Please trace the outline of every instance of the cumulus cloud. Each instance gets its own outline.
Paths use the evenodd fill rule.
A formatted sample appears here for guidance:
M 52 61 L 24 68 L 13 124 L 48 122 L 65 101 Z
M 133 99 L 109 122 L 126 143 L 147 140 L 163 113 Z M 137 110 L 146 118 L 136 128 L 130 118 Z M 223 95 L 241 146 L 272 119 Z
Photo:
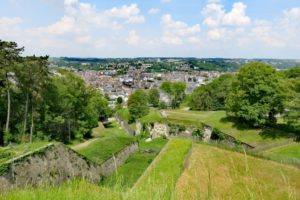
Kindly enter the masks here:
M 206 26 L 210 27 L 214 27 L 226 25 L 231 26 L 244 26 L 250 24 L 251 20 L 246 14 L 246 10 L 247 6 L 243 3 L 242 2 L 238 2 L 233 4 L 232 10 L 227 13 L 226 12 L 223 5 L 218 2 L 213 1 L 213 2 L 208 3 L 202 11 L 202 15 L 203 14 L 205 18 L 203 22 Z
M 182 40 L 187 36 L 192 35 L 194 35 L 200 32 L 200 25 L 198 24 L 196 24 L 192 26 L 188 26 L 185 22 L 179 21 L 174 21 L 171 15 L 170 14 L 166 14 L 161 17 L 161 25 L 163 26 L 164 32 L 162 37 L 162 41 L 169 44 L 178 44 L 176 45 L 182 44 Z

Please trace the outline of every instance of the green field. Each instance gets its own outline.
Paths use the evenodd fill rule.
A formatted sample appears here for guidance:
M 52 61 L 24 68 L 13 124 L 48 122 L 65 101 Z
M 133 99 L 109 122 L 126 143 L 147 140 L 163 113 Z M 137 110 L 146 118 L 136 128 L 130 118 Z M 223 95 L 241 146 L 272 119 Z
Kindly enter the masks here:
M 177 179 L 180 175 L 183 169 L 184 162 L 192 144 L 191 140 L 183 139 L 174 139 L 169 141 L 165 148 L 161 152 L 156 159 L 147 170 L 143 175 L 136 183 L 132 189 L 129 193 L 130 197 L 134 199 L 171 199 Z
M 275 143 L 284 141 L 288 139 L 288 137 L 283 135 L 289 135 L 282 131 L 273 129 L 267 130 L 250 128 L 245 125 L 238 124 L 234 122 L 227 119 L 225 111 L 195 111 L 173 110 L 167 110 L 167 120 L 171 122 L 183 123 L 189 125 L 193 124 L 196 125 L 202 122 L 207 124 L 222 131 L 223 132 L 228 134 L 236 138 L 241 141 L 245 142 L 251 145 L 256 147 L 261 146 L 268 145 L 271 143 Z
M 299 159 L 300 162 L 300 143 L 297 143 L 295 142 L 290 144 L 278 147 L 273 148 L 266 151 L 265 152 L 266 155 L 270 155 L 271 157 L 275 155 L 276 156 L 286 157 L 290 158 Z
M 133 185 L 151 163 L 158 153 L 154 152 L 155 153 L 149 153 L 143 152 L 143 150 L 150 149 L 160 151 L 163 147 L 166 144 L 167 140 L 159 138 L 155 139 L 150 142 L 146 142 L 142 140 L 139 143 L 140 152 L 138 152 L 130 156 L 122 166 L 120 166 L 114 174 L 107 178 L 102 182 L 102 185 L 117 188 L 115 189 L 120 189 L 125 190 L 133 186 Z
M 231 151 L 221 149 L 207 145 L 195 144 L 193 148 L 192 154 L 188 162 L 188 166 L 179 179 L 176 186 L 176 195 L 177 199 L 257 199 L 300 199 L 300 170 L 297 168 L 262 159 Z

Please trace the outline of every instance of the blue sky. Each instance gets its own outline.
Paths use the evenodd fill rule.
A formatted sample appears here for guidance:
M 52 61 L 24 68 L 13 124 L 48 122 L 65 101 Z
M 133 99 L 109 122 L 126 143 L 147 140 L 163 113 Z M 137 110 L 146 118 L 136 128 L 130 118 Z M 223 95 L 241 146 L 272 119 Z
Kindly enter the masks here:
M 173 56 L 249 58 L 291 58 L 300 59 L 300 0 L 242 0 L 238 1 L 226 0 L 101 0 L 2 0 L 0 4 L 0 39 L 15 41 L 26 48 L 25 55 L 31 54 L 57 56 L 100 57 L 132 57 Z

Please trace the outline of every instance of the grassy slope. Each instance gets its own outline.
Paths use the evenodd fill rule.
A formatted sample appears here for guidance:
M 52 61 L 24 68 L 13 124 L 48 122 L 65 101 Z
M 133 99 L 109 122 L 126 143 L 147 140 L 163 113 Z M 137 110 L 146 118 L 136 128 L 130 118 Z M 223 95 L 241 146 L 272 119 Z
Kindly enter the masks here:
M 79 153 L 85 156 L 91 160 L 99 164 L 103 163 L 103 162 L 109 158 L 114 154 L 118 152 L 124 148 L 131 143 L 132 143 L 133 139 L 128 137 L 109 137 L 101 139 L 95 141 L 86 147 L 77 150 Z
M 266 155 L 275 156 L 273 155 L 279 156 L 293 158 L 299 159 L 300 161 L 300 143 L 295 143 L 297 142 L 278 147 L 273 148 L 266 151 L 265 152 Z
M 269 161 L 256 158 L 235 152 L 224 150 L 206 145 L 196 144 L 189 160 L 189 164 L 178 181 L 176 187 L 177 199 L 263 199 L 300 199 L 300 170 L 290 166 L 284 165 Z
M 156 157 L 157 153 L 143 153 L 142 151 L 146 149 L 161 150 L 164 145 L 166 144 L 167 140 L 159 138 L 157 138 L 150 142 L 146 142 L 142 141 L 139 142 L 139 147 L 141 151 L 130 156 L 128 160 L 126 160 L 125 164 L 124 164 L 118 168 L 116 173 L 105 179 L 102 185 L 112 187 L 117 187 L 116 189 L 126 190 L 127 189 L 133 186 L 133 185 L 136 181 L 143 173 L 153 160 Z
M 132 199 L 169 199 L 172 195 L 177 179 L 180 175 L 182 171 L 184 162 L 187 154 L 191 146 L 191 141 L 184 139 L 174 139 L 169 142 L 161 152 L 157 158 L 147 170 L 144 175 L 140 178 L 132 189 L 128 194 Z
M 278 130 L 267 131 L 260 129 L 247 128 L 242 126 L 236 126 L 236 124 L 230 121 L 226 120 L 226 115 L 225 111 L 195 111 L 173 110 L 167 110 L 168 117 L 167 118 L 168 120 L 188 124 L 196 124 L 202 122 L 217 128 L 225 133 L 229 134 L 244 142 L 248 143 L 254 146 L 261 146 L 276 142 L 281 142 L 288 139 L 285 137 L 279 137 L 281 136 L 276 137 L 276 135 L 281 135 L 282 132 Z
M 128 136 L 124 130 L 120 128 L 118 124 L 114 122 L 107 128 L 105 128 L 100 126 L 97 128 L 93 130 L 93 135 L 97 137 L 99 137 L 99 139 L 93 142 L 87 146 L 76 150 L 77 151 L 81 154 L 85 156 L 95 162 L 100 164 L 109 158 L 114 154 L 118 152 L 131 143 L 132 143 L 133 139 L 134 138 L 128 137 Z
M 49 186 L 34 188 L 29 188 L 20 190 L 16 190 L 11 192 L 7 195 L 1 196 L 0 194 L 0 199 L 7 200 L 65 200 L 100 200 L 98 199 L 113 200 L 122 199 L 121 194 L 118 193 L 105 188 L 98 187 L 97 185 L 92 184 L 82 181 L 72 181 L 66 183 L 59 186 Z
M 43 142 L 36 142 L 30 143 L 32 144 L 27 143 L 16 145 L 9 146 L 4 148 L 0 148 L 0 164 L 5 162 L 13 158 L 29 152 L 39 148 L 47 145 L 50 142 L 46 142 L 42 141 Z

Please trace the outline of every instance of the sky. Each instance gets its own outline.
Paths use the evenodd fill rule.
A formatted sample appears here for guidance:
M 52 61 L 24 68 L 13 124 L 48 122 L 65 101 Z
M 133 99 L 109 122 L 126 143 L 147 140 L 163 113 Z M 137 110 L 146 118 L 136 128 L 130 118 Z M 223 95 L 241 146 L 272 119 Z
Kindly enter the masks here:
M 72 57 L 188 57 L 208 58 L 212 57 L 235 58 L 273 58 L 300 59 L 300 0 L 175 0 L 0 0 L 0 40 L 15 41 L 21 46 L 25 46 L 24 55 L 49 55 L 55 57 L 65 56 Z

